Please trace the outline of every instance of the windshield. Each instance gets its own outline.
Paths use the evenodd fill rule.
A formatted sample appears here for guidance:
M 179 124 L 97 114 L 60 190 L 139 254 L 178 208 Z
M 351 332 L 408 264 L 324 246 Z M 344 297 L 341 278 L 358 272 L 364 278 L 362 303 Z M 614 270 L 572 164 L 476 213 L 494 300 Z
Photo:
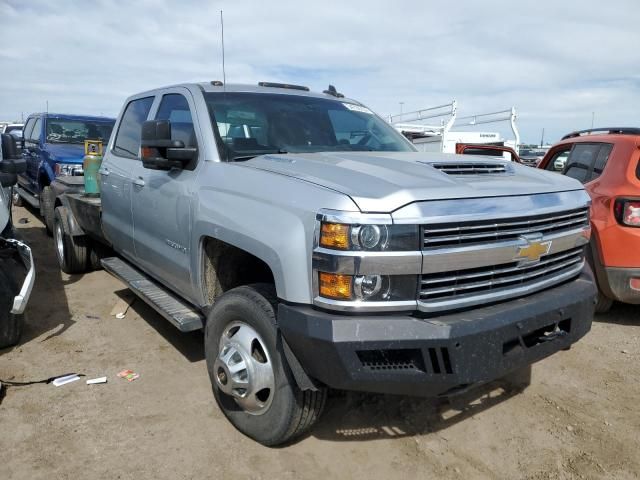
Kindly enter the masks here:
M 114 125 L 114 121 L 100 121 L 78 120 L 59 118 L 48 118 L 46 122 L 46 142 L 51 143 L 80 144 L 84 144 L 84 140 L 102 140 L 105 144 L 109 139 Z
M 350 102 L 294 95 L 251 93 L 204 93 L 212 121 L 216 129 L 217 140 L 227 160 L 246 159 L 268 153 L 291 153 L 341 151 L 416 151 L 409 142 L 386 122 L 365 107 Z

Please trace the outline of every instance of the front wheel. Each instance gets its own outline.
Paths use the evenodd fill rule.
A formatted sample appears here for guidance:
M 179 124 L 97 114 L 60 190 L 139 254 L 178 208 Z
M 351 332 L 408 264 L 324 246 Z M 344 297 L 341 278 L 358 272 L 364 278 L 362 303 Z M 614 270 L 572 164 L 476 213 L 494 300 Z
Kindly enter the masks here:
M 216 401 L 228 420 L 241 432 L 266 446 L 274 446 L 291 441 L 311 428 L 320 416 L 326 400 L 326 388 L 315 391 L 303 391 L 298 388 L 284 356 L 279 348 L 275 309 L 276 301 L 273 286 L 260 284 L 235 288 L 227 292 L 217 299 L 207 321 L 205 332 L 205 352 L 208 371 Z
M 62 271 L 68 274 L 84 273 L 88 271 L 88 249 L 86 237 L 78 236 L 72 236 L 70 230 L 67 216 L 68 212 L 66 208 L 61 206 L 56 208 L 54 212 L 53 225 L 53 233 L 57 259 L 60 267 Z
M 606 313 L 610 310 L 613 305 L 613 300 L 607 297 L 601 292 L 598 287 L 598 290 L 595 307 L 595 313 Z

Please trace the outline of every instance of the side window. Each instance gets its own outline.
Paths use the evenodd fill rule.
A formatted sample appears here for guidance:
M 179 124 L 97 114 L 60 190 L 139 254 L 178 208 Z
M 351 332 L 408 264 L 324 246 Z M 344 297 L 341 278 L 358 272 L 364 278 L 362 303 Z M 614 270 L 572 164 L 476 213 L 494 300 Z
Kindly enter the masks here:
M 39 143 L 41 131 L 42 122 L 41 117 L 38 117 L 36 121 L 32 130 L 26 140 L 30 143 Z
M 564 174 L 585 183 L 591 179 L 592 169 L 598 154 L 601 144 L 579 143 L 581 144 L 575 144 L 569 156 L 565 169 Z
M 33 129 L 35 122 L 35 120 L 36 119 L 32 118 L 27 121 L 27 122 L 23 131 L 23 137 L 25 140 L 29 138 Z
M 162 98 L 155 120 L 169 120 L 171 124 L 171 132 L 172 140 L 179 140 L 184 142 L 185 147 L 197 147 L 197 144 L 192 116 L 189 107 L 187 100 L 182 94 L 165 94 Z
M 113 148 L 113 152 L 117 155 L 130 158 L 138 158 L 141 141 L 141 132 L 142 124 L 147 118 L 154 99 L 154 97 L 148 97 L 131 101 L 127 106 L 118 129 Z
M 613 148 L 613 144 L 602 144 L 598 152 L 590 179 L 589 181 L 593 180 L 599 177 L 603 172 L 609 158 L 611 152 Z

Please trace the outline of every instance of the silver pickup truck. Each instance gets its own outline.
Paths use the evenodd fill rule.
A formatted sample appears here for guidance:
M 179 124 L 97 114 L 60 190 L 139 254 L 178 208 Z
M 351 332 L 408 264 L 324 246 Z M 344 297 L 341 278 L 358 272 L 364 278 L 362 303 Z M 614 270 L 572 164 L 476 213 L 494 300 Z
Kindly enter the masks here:
M 210 83 L 171 86 L 129 97 L 118 118 L 101 167 L 101 198 L 87 197 L 78 191 L 57 195 L 54 232 L 60 264 L 66 272 L 80 272 L 100 263 L 183 332 L 204 328 L 207 365 L 217 404 L 237 429 L 267 446 L 287 442 L 311 428 L 323 409 L 328 388 L 426 396 L 447 396 L 527 368 L 534 362 L 570 346 L 588 332 L 592 321 L 595 291 L 583 251 L 590 238 L 589 198 L 578 181 L 498 159 L 417 152 L 410 142 L 364 105 L 344 97 L 332 87 L 320 94 L 301 86 L 265 83 L 254 86 Z

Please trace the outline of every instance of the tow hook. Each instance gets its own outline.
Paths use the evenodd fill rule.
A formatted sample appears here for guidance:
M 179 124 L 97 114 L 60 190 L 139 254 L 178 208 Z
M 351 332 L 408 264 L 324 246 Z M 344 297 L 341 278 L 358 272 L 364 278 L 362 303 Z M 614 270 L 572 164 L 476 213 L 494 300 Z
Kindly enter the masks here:
M 556 324 L 553 331 L 545 331 L 542 335 L 538 337 L 538 341 L 542 343 L 542 342 L 546 342 L 553 341 L 557 339 L 561 338 L 567 335 L 568 333 L 560 328 L 558 324 Z

